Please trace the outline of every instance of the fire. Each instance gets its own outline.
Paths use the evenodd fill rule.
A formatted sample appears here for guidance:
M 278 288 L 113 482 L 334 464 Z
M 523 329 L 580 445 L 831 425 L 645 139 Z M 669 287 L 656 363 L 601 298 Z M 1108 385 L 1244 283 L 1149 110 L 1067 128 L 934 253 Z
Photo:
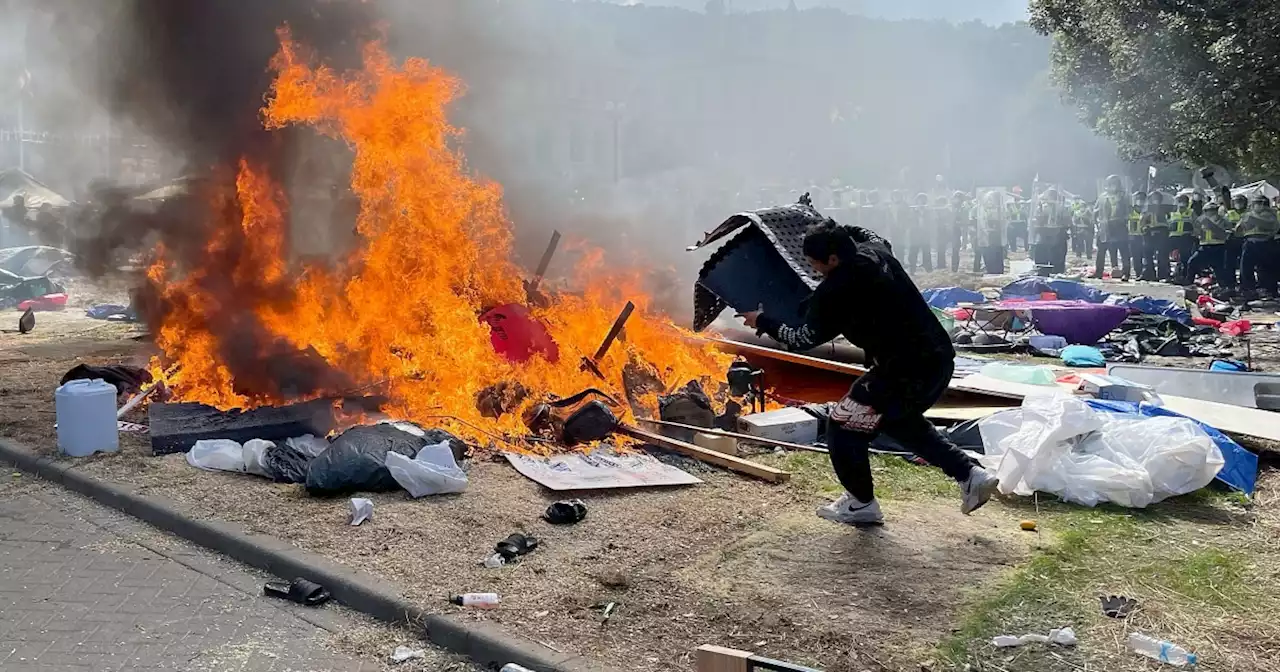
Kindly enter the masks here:
M 280 30 L 280 49 L 270 65 L 277 74 L 261 116 L 268 131 L 301 126 L 343 142 L 355 153 L 350 187 L 360 202 L 357 251 L 335 268 L 291 265 L 286 252 L 287 204 L 284 192 L 264 168 L 243 160 L 238 167 L 235 193 L 211 197 L 212 230 L 203 256 L 209 263 L 186 269 L 161 248 L 148 277 L 166 309 L 155 339 L 163 354 L 154 365 L 181 365 L 171 387 L 177 399 L 228 408 L 280 403 L 299 398 L 275 376 L 248 375 L 228 364 L 226 332 L 211 328 L 248 311 L 255 333 L 249 340 L 262 362 L 278 351 L 295 367 L 297 357 L 334 372 L 310 397 L 376 387 L 391 399 L 384 411 L 407 420 L 452 416 L 463 421 L 452 428 L 480 439 L 467 425 L 503 432 L 522 432 L 518 411 L 494 420 L 476 410 L 476 393 L 497 382 L 518 382 L 532 393 L 531 400 L 598 387 L 622 397 L 622 371 L 629 365 L 655 373 L 663 388 L 671 389 L 691 379 L 719 378 L 730 359 L 699 344 L 654 307 L 645 287 L 653 270 L 610 268 L 600 250 L 587 249 L 566 287 L 552 295 L 549 305 L 530 309 L 558 344 L 559 358 L 554 362 L 540 356 L 515 364 L 494 352 L 489 327 L 477 318 L 490 307 L 525 302 L 521 270 L 512 259 L 512 226 L 503 208 L 501 186 L 471 173 L 454 144 L 461 132 L 447 121 L 446 109 L 463 92 L 460 80 L 423 60 L 411 59 L 397 66 L 378 42 L 365 45 L 363 69 L 344 73 L 311 63 L 286 30 Z M 607 384 L 580 367 L 581 357 L 592 355 L 627 300 L 637 305 L 624 334 L 599 363 Z M 235 297 L 240 311 L 229 315 L 229 297 Z

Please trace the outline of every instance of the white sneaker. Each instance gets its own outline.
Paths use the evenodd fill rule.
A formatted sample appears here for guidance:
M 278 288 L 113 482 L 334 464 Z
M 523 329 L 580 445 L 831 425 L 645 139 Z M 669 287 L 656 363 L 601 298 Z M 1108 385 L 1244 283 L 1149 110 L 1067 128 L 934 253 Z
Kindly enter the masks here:
M 999 479 L 980 467 L 974 466 L 971 470 L 969 478 L 961 484 L 963 498 L 961 510 L 963 514 L 968 515 L 988 502 L 995 493 L 999 485 Z
M 839 523 L 856 526 L 873 525 L 882 525 L 884 521 L 882 512 L 877 501 L 873 499 L 869 502 L 864 503 L 846 492 L 839 499 L 832 503 L 817 509 L 817 515 L 827 520 Z

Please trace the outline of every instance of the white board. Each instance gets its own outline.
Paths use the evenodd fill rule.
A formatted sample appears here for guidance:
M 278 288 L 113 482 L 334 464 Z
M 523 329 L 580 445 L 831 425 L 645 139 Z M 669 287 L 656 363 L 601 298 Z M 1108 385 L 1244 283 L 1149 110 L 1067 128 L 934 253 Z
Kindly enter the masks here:
M 1161 394 L 1165 408 L 1228 433 L 1280 442 L 1280 416 L 1273 412 L 1246 408 L 1213 402 Z M 1065 385 L 1041 386 L 1007 382 L 978 374 L 951 382 L 952 389 L 987 394 L 1001 398 L 1018 399 L 1034 394 L 1072 394 L 1071 388 Z
M 618 453 L 610 449 L 599 449 L 588 454 L 577 453 L 544 457 L 536 457 L 504 452 L 508 461 L 519 473 L 553 491 L 670 486 L 700 484 L 701 480 L 675 467 L 669 466 L 646 454 L 635 452 Z

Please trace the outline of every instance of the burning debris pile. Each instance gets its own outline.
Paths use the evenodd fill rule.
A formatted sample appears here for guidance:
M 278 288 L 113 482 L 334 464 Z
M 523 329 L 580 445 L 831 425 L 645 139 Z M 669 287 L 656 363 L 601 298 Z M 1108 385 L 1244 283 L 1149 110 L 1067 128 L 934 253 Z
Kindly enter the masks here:
M 282 136 L 309 130 L 347 145 L 353 157 L 349 189 L 359 201 L 354 252 L 330 266 L 299 262 L 288 252 L 290 203 L 272 166 L 245 155 L 235 167 L 234 189 L 207 188 L 199 197 L 208 206 L 195 212 L 208 234 L 198 255 L 159 246 L 147 275 L 151 297 L 149 315 L 161 353 L 152 364 L 155 375 L 176 364 L 177 373 L 165 382 L 177 401 L 206 403 L 220 409 L 251 408 L 370 391 L 386 397 L 381 410 L 393 417 L 443 424 L 477 439 L 476 431 L 524 434 L 523 412 L 548 399 L 599 386 L 616 396 L 647 394 L 631 402 L 656 409 L 656 393 L 723 372 L 729 359 L 687 339 L 687 333 L 654 309 L 645 290 L 645 271 L 609 268 L 598 250 L 585 253 L 570 279 L 533 302 L 521 268 L 513 261 L 512 232 L 498 185 L 470 173 L 456 144 L 461 132 L 450 124 L 445 111 L 462 91 L 461 81 L 423 60 L 411 59 L 398 66 L 376 40 L 364 46 L 362 68 L 342 71 L 318 62 L 284 29 L 279 30 L 279 50 L 270 65 L 275 77 L 260 115 L 265 130 Z M 536 346 L 500 354 L 493 345 L 515 327 L 531 333 Z M 635 311 L 613 345 L 594 354 L 625 304 Z M 624 371 L 643 372 L 653 383 L 624 390 Z

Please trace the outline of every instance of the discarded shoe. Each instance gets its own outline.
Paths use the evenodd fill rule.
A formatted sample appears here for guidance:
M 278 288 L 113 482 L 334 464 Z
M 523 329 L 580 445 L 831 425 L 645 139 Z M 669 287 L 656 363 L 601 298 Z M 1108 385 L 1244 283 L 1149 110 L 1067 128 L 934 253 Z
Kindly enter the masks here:
M 588 509 L 580 499 L 559 501 L 550 505 L 542 517 L 549 523 L 557 525 L 564 525 L 576 523 L 585 518 Z
M 882 512 L 877 501 L 873 499 L 869 502 L 862 502 L 847 492 L 834 502 L 818 509 L 816 513 L 820 517 L 833 522 L 856 526 L 873 526 L 882 525 L 884 521 Z
M 971 470 L 969 478 L 961 484 L 963 495 L 963 500 L 961 510 L 963 514 L 968 515 L 980 508 L 994 495 L 999 485 L 998 479 L 993 475 L 979 467 L 975 466 Z
M 264 585 L 264 595 L 285 599 L 307 606 L 318 606 L 328 601 L 331 597 L 330 592 L 320 585 L 302 578 L 297 578 L 292 583 L 278 582 L 269 582 Z
M 528 536 L 518 533 L 513 533 L 495 546 L 495 552 L 501 555 L 505 559 L 510 562 L 521 556 L 526 555 L 536 549 L 539 543 L 536 537 Z
M 1108 596 L 1100 596 L 1102 612 L 1105 616 L 1117 619 L 1124 619 L 1128 617 L 1138 605 L 1137 600 L 1123 596 L 1112 595 Z

